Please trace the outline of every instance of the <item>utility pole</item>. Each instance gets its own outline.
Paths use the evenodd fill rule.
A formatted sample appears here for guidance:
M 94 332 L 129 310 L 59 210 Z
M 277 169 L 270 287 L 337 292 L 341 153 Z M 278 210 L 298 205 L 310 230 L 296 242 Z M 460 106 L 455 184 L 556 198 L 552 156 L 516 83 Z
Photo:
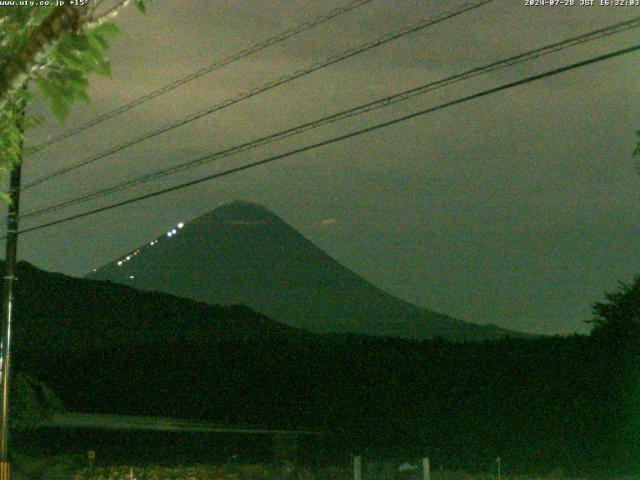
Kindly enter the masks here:
M 10 472 L 8 456 L 9 413 L 10 370 L 11 360 L 10 350 L 11 340 L 11 325 L 13 313 L 13 288 L 16 277 L 16 269 L 18 230 L 19 204 L 21 176 L 22 150 L 22 139 L 19 146 L 20 156 L 18 163 L 13 167 L 10 177 L 10 188 L 9 192 L 10 200 L 7 221 L 7 231 L 5 257 L 4 290 L 2 328 L 2 354 L 0 370 L 0 376 L 2 395 L 1 399 L 0 418 L 0 480 L 9 480 Z M 21 107 L 21 115 L 24 116 L 24 107 Z M 18 126 L 22 132 L 22 125 Z M 18 121 L 22 123 L 22 117 Z

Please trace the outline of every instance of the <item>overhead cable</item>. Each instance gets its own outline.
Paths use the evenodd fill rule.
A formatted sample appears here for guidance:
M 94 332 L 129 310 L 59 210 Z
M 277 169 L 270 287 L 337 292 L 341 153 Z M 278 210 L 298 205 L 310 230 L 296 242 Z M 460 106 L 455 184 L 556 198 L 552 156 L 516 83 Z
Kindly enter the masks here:
M 97 155 L 85 159 L 72 165 L 62 168 L 26 184 L 21 188 L 22 192 L 52 179 L 93 163 L 140 143 L 172 130 L 183 126 L 248 99 L 305 76 L 355 56 L 429 27 L 490 3 L 496 0 L 481 0 L 473 2 L 465 2 L 461 8 L 440 14 L 435 17 L 426 18 L 411 26 L 383 36 L 374 41 L 363 44 L 305 68 L 252 89 L 235 97 L 230 98 L 209 108 L 175 121 L 138 137 L 123 143 Z
M 140 105 L 167 93 L 190 82 L 219 69 L 291 38 L 326 22 L 374 1 L 375 0 L 355 0 L 345 6 L 336 8 L 325 14 L 317 16 L 297 26 L 277 34 L 263 41 L 241 50 L 196 71 L 135 99 L 114 109 L 100 115 L 78 126 L 68 130 L 57 136 L 35 146 L 34 150 L 39 151 L 99 124 L 122 114 Z
M 532 82 L 557 75 L 565 72 L 640 50 L 640 44 L 635 46 L 615 51 L 562 67 L 551 70 L 516 81 L 511 82 L 451 101 L 444 103 L 368 127 L 292 150 L 257 161 L 163 189 L 142 195 L 84 212 L 21 230 L 19 233 L 26 233 L 39 230 L 128 205 L 193 186 L 202 183 L 254 168 L 302 153 L 368 133 L 437 111 Z
M 29 212 L 21 216 L 21 219 L 36 217 L 119 192 L 224 158 L 309 131 L 316 128 L 392 105 L 455 83 L 529 61 L 575 46 L 628 30 L 640 27 L 640 16 L 634 19 L 618 23 L 513 56 L 429 83 L 330 115 L 272 134 L 177 165 L 155 171 L 113 186 L 89 193 Z

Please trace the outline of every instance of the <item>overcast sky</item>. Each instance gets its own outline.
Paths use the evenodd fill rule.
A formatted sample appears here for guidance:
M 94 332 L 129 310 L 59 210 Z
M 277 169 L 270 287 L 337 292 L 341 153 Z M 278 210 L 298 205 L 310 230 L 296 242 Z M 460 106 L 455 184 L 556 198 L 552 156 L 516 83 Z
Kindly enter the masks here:
M 632 153 L 640 120 L 640 52 L 513 89 L 235 175 L 20 237 L 20 258 L 48 270 L 80 276 L 155 237 L 179 221 L 187 221 L 235 198 L 264 204 L 346 266 L 400 298 L 465 320 L 539 333 L 586 332 L 591 303 L 603 297 L 603 292 L 639 273 L 640 179 Z M 640 7 L 525 6 L 524 0 L 497 0 L 491 4 L 302 78 L 25 192 L 21 207 L 25 212 L 252 139 L 368 101 L 603 26 L 640 15 Z M 42 141 L 252 44 L 348 2 L 299 0 L 161 0 L 151 5 L 145 17 L 130 7 L 117 20 L 126 34 L 112 41 L 113 79 L 92 78 L 92 106 L 79 105 L 62 128 L 47 114 L 41 128 L 30 133 L 30 143 Z M 23 181 L 28 181 L 342 51 L 460 5 L 462 1 L 376 0 L 350 13 L 204 77 L 61 143 L 26 161 Z M 78 207 L 22 223 L 26 227 L 242 164 L 575 61 L 635 44 L 639 37 L 635 30 L 548 56 L 540 60 L 469 81 L 369 114 Z

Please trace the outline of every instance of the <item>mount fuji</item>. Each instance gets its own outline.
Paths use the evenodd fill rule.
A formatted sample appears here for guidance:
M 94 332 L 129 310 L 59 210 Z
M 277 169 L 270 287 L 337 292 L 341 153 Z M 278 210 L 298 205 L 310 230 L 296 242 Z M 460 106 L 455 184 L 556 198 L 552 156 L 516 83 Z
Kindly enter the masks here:
M 253 203 L 235 201 L 223 205 L 185 224 L 180 223 L 169 231 L 87 275 L 91 279 L 107 280 L 143 290 L 158 291 L 212 304 L 244 304 L 277 321 L 316 333 L 351 333 L 415 339 L 442 338 L 465 341 L 524 335 L 491 325 L 479 325 L 462 321 L 403 301 L 380 289 L 335 260 L 275 214 L 264 207 Z

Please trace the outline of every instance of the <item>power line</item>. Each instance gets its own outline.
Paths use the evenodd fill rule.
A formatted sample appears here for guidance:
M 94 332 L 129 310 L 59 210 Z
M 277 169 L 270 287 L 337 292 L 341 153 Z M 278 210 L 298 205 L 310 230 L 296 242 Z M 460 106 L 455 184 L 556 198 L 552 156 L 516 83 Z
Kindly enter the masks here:
M 282 32 L 247 48 L 234 53 L 220 60 L 186 76 L 176 80 L 158 89 L 137 98 L 72 129 L 68 130 L 57 136 L 36 146 L 34 150 L 39 151 L 88 129 L 105 121 L 125 113 L 135 107 L 147 102 L 212 72 L 295 36 L 333 19 L 374 1 L 375 0 L 356 0 L 343 7 L 336 8 L 325 14 L 317 16 L 310 20 L 288 30 Z
M 198 184 L 260 166 L 301 153 L 338 142 L 393 125 L 427 114 L 502 91 L 569 71 L 636 51 L 640 50 L 640 44 L 635 46 L 619 50 L 585 60 L 516 81 L 511 82 L 464 97 L 384 122 L 362 129 L 302 147 L 258 161 L 177 185 L 154 192 L 146 194 L 81 213 L 22 230 L 18 233 L 26 233 L 42 229 L 92 215 L 186 188 Z
M 479 67 L 474 68 L 461 73 L 364 104 L 254 140 L 226 149 L 174 166 L 144 175 L 120 184 L 73 198 L 56 204 L 33 211 L 21 216 L 22 219 L 39 216 L 115 193 L 217 160 L 225 158 L 329 124 L 376 110 L 455 83 L 511 66 L 533 60 L 552 53 L 618 33 L 640 27 L 640 16 L 631 20 L 615 24 L 557 42 Z
M 119 145 L 97 155 L 83 160 L 73 165 L 58 170 L 50 174 L 28 183 L 22 187 L 23 191 L 62 175 L 95 162 L 132 146 L 197 120 L 211 114 L 295 80 L 385 44 L 480 7 L 496 0 L 481 0 L 474 2 L 467 2 L 459 9 L 446 12 L 434 17 L 424 19 L 414 25 L 383 36 L 376 40 L 346 51 L 338 55 L 287 75 L 232 98 L 226 100 L 212 107 L 166 125 L 148 133 Z

